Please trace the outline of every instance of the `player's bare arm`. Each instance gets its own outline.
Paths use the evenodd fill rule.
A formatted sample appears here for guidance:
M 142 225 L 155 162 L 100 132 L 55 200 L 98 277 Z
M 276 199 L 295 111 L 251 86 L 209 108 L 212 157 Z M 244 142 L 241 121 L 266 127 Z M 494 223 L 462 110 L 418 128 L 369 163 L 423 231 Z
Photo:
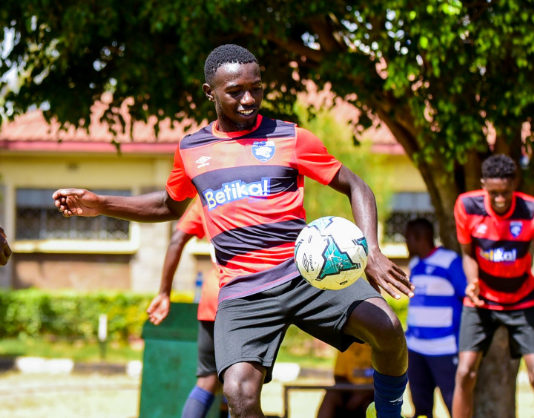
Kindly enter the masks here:
M 479 294 L 480 292 L 478 275 L 479 275 L 478 265 L 477 262 L 473 256 L 473 251 L 471 242 L 468 244 L 461 244 L 462 258 L 462 262 L 465 274 L 467 279 L 466 296 L 472 301 L 474 305 L 478 307 L 484 304 L 479 298 Z
M 2 266 L 6 265 L 10 258 L 12 254 L 12 251 L 8 243 L 7 238 L 5 234 L 3 229 L 0 226 L 0 266 Z
M 410 282 L 404 271 L 397 266 L 381 253 L 378 242 L 377 231 L 377 216 L 376 201 L 373 192 L 363 180 L 343 165 L 329 185 L 336 190 L 346 195 L 350 201 L 354 218 L 356 223 L 361 229 L 367 240 L 369 251 L 366 273 L 369 279 L 384 289 L 388 294 L 397 299 L 401 298 L 399 292 L 410 297 L 414 295 L 412 291 L 414 287 Z
M 159 293 L 154 298 L 147 309 L 150 321 L 158 326 L 167 316 L 170 309 L 170 295 L 175 272 L 178 266 L 184 248 L 186 244 L 194 235 L 188 234 L 180 230 L 175 230 L 171 238 L 165 258 L 162 276 Z
M 173 200 L 166 191 L 130 197 L 99 195 L 84 189 L 60 189 L 53 193 L 54 204 L 65 217 L 77 216 L 90 217 L 101 215 L 137 222 L 161 222 L 179 219 L 187 207 L 189 200 L 179 201 Z

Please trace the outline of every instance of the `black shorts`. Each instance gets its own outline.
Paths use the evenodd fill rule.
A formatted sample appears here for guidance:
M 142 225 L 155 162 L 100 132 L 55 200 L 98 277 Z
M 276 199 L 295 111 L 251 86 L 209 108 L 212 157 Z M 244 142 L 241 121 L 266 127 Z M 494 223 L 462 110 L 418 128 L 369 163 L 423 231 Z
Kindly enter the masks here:
M 197 377 L 201 377 L 216 374 L 217 370 L 215 360 L 214 337 L 214 321 L 199 321 L 199 329 L 197 341 L 198 345 L 198 352 Z
M 311 286 L 301 276 L 274 288 L 246 297 L 227 300 L 219 304 L 215 325 L 215 338 L 217 370 L 221 381 L 223 372 L 232 365 L 241 362 L 258 362 L 267 369 L 265 384 L 272 379 L 272 369 L 280 346 L 286 331 L 292 323 L 312 336 L 329 344 L 341 351 L 345 351 L 352 343 L 362 341 L 340 332 L 354 308 L 366 299 L 382 297 L 372 288 L 366 280 L 361 279 L 344 290 L 320 290 Z
M 459 345 L 460 351 L 473 351 L 487 353 L 491 344 L 494 335 L 496 331 L 500 326 L 504 326 L 508 329 L 510 352 L 512 358 L 519 358 L 524 355 L 534 353 L 534 308 L 530 308 L 510 311 L 498 311 L 464 306 L 462 314 Z

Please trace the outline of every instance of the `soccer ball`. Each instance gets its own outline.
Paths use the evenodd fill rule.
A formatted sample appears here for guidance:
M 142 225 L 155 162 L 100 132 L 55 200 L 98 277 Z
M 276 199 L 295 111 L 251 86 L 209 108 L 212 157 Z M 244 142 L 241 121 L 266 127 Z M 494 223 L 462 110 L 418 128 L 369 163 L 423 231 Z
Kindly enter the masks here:
M 367 264 L 368 247 L 366 239 L 360 229 L 353 223 L 341 217 L 328 216 L 320 218 L 308 224 L 300 233 L 296 241 L 294 256 L 297 267 L 301 275 L 313 286 L 325 290 L 339 290 L 348 287 L 364 274 L 364 270 Z

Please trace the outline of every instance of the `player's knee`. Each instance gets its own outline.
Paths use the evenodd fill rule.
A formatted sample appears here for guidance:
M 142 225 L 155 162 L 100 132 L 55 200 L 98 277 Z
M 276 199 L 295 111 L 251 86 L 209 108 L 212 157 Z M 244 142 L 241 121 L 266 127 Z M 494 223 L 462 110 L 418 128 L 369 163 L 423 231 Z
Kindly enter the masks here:
M 397 317 L 394 315 L 392 316 L 388 316 L 386 320 L 381 321 L 381 325 L 379 329 L 375 334 L 376 345 L 376 349 L 383 352 L 388 351 L 398 352 L 405 351 L 406 345 L 405 334 L 402 325 Z
M 251 411 L 258 407 L 260 398 L 261 386 L 259 387 L 253 382 L 237 374 L 233 374 L 228 376 L 225 373 L 223 390 L 228 402 L 229 407 L 233 415 L 237 417 L 246 416 L 247 411 Z
M 477 368 L 473 365 L 459 363 L 456 375 L 456 385 L 463 387 L 467 387 L 474 386 L 477 378 L 478 372 Z

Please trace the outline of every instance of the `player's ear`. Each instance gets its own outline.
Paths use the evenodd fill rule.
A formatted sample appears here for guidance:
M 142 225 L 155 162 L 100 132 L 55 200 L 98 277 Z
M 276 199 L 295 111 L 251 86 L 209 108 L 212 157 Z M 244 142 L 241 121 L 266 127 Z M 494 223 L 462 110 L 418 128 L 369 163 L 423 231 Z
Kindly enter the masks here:
M 480 180 L 481 188 L 484 189 L 485 189 L 485 182 L 484 178 L 481 178 Z
M 203 90 L 206 96 L 210 101 L 214 101 L 213 89 L 212 88 L 209 84 L 205 83 L 203 85 Z

